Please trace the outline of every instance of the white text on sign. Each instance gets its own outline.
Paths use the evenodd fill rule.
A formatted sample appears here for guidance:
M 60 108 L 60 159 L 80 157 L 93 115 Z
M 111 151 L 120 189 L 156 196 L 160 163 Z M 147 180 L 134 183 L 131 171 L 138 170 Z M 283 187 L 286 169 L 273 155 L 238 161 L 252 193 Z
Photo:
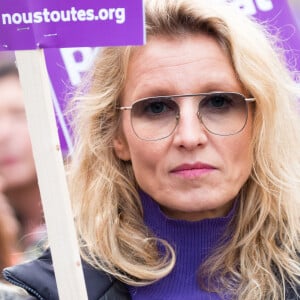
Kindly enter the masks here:
M 274 8 L 273 1 L 271 0 L 227 0 L 228 3 L 232 4 L 243 11 L 246 15 L 255 15 L 258 11 L 265 12 L 270 11 Z
M 65 10 L 49 10 L 45 7 L 42 11 L 15 13 L 2 13 L 2 24 L 5 25 L 16 24 L 14 25 L 25 24 L 51 23 L 62 22 L 66 22 L 105 21 L 115 21 L 116 24 L 123 24 L 126 19 L 125 12 L 125 8 L 100 8 L 96 14 L 93 9 L 77 9 L 74 7 L 69 8 L 71 9 Z

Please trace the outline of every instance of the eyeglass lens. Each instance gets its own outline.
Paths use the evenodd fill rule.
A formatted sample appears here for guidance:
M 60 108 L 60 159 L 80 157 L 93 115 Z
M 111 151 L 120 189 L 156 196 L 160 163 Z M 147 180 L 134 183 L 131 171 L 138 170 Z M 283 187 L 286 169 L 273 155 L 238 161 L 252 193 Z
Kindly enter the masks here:
M 244 127 L 247 121 L 247 104 L 243 95 L 236 93 L 211 93 L 207 94 L 188 95 L 174 96 L 165 96 L 146 98 L 136 102 L 132 105 L 131 114 L 131 120 L 133 129 L 138 137 L 145 140 L 157 140 L 165 138 L 171 135 L 175 129 L 179 120 L 180 110 L 178 102 L 179 98 L 195 98 L 198 102 L 198 107 L 197 116 L 208 131 L 214 134 L 221 135 L 232 135 L 241 131 Z

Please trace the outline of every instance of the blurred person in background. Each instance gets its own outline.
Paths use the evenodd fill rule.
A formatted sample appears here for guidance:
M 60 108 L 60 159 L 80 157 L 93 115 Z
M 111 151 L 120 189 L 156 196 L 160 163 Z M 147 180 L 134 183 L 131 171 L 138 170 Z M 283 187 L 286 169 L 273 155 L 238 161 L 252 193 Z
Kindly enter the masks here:
M 4 187 L 3 178 L 0 177 L 0 266 L 1 270 L 6 267 L 13 265 L 20 262 L 20 253 L 17 247 L 18 243 L 17 241 L 20 228 L 18 222 L 15 217 L 13 210 L 8 203 L 6 198 L 2 192 Z
M 3 191 L 14 211 L 20 224 L 21 231 L 20 240 L 20 245 L 24 253 L 26 260 L 35 257 L 39 252 L 36 246 L 42 239 L 45 235 L 45 228 L 41 203 L 40 191 L 38 185 L 36 172 L 26 118 L 22 92 L 17 69 L 15 64 L 9 64 L 0 66 L 0 174 L 3 178 L 5 186 Z
M 0 67 L 4 65 L 7 65 L 8 63 L 12 63 L 16 60 L 15 59 L 14 51 L 0 51 Z
M 0 177 L 0 266 L 1 270 L 6 267 L 16 264 L 21 261 L 21 253 L 17 247 L 18 243 L 18 236 L 20 228 L 19 224 L 15 217 L 14 213 L 7 200 L 3 193 L 4 183 L 3 179 L 4 178 Z M 0 278 L 0 300 L 4 299 L 7 300 L 13 300 L 30 299 L 22 290 L 17 287 L 13 286 L 2 280 L 2 275 Z

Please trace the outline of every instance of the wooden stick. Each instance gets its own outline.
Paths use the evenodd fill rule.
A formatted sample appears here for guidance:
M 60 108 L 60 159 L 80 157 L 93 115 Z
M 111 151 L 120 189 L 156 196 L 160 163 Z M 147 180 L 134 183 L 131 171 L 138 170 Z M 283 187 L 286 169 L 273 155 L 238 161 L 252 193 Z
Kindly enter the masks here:
M 60 299 L 67 300 L 86 300 L 87 296 L 74 224 L 72 214 L 64 167 L 58 136 L 54 112 L 51 99 L 51 93 L 43 50 L 34 50 L 30 51 L 17 51 L 15 52 L 22 86 L 25 98 L 25 107 L 31 139 L 41 195 L 47 229 L 48 237 L 52 255 L 55 274 Z

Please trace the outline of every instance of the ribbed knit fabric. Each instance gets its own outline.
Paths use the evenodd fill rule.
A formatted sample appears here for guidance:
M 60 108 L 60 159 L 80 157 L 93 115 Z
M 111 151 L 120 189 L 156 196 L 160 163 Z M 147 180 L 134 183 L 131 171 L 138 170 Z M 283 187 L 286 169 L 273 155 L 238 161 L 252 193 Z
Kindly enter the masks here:
M 169 300 L 217 299 L 221 299 L 217 294 L 208 292 L 201 290 L 197 282 L 197 272 L 200 265 L 211 251 L 217 244 L 226 229 L 226 227 L 233 216 L 235 209 L 233 208 L 227 216 L 213 219 L 207 219 L 194 222 L 170 219 L 163 214 L 158 204 L 154 201 L 146 194 L 142 192 L 140 193 L 144 211 L 144 219 L 145 223 L 154 233 L 158 237 L 167 241 L 174 247 L 176 254 L 176 265 L 169 275 L 157 282 L 151 285 L 143 287 L 129 287 L 130 293 L 133 300 L 145 300 L 149 299 L 154 300 L 171 299 Z

